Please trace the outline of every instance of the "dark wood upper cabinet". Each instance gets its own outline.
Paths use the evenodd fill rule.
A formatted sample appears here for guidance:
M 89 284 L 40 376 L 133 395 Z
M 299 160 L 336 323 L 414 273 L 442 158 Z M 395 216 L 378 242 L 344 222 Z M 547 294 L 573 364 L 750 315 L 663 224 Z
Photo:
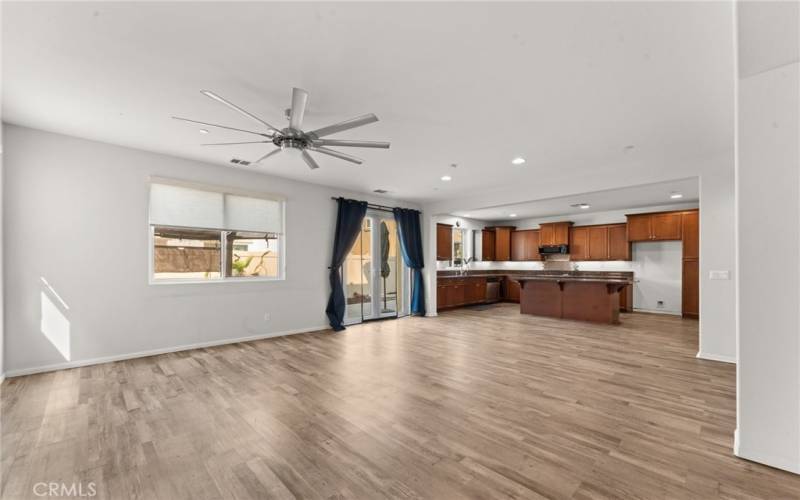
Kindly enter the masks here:
M 588 231 L 589 253 L 589 260 L 606 260 L 609 258 L 608 239 L 608 226 L 591 226 Z
M 526 261 L 541 260 L 538 250 L 539 244 L 539 230 L 520 230 L 511 232 L 511 261 Z
M 568 245 L 569 241 L 571 222 L 557 222 L 555 223 L 544 223 L 540 224 L 540 244 L 543 246 L 558 245 Z
M 651 221 L 651 217 L 648 213 L 641 215 L 627 215 L 627 223 L 628 241 L 648 241 L 652 240 Z
M 540 243 L 542 246 L 549 245 L 553 244 L 554 238 L 555 231 L 553 226 L 548 224 L 540 224 Z
M 682 212 L 671 212 L 627 215 L 628 229 L 628 237 L 629 241 L 649 241 L 682 240 Z
M 511 261 L 522 261 L 526 260 L 526 242 L 524 238 L 526 231 L 513 231 L 511 234 Z
M 683 259 L 695 259 L 699 258 L 699 211 L 687 211 L 682 214 L 683 252 Z
M 443 260 L 452 260 L 452 226 L 447 224 L 437 224 L 437 260 L 443 261 Z
M 682 213 L 664 213 L 662 214 L 654 214 L 651 220 L 653 240 L 680 240 L 682 235 Z
M 626 224 L 608 225 L 608 232 L 609 260 L 631 260 L 631 245 L 628 239 L 627 231 L 628 231 Z
M 607 225 L 577 226 L 570 228 L 570 259 L 575 261 L 631 260 L 630 244 L 627 238 L 627 224 L 608 224 Z
M 589 227 L 572 227 L 570 230 L 570 259 L 574 261 L 584 261 L 589 259 L 589 248 L 588 241 Z
M 526 232 L 526 260 L 541 260 L 541 255 L 539 254 L 540 238 L 540 230 L 530 230 Z
M 496 248 L 496 239 L 494 230 L 490 230 L 484 229 L 482 232 L 482 248 L 481 261 L 492 261 L 496 260 L 496 256 L 495 252 Z
M 514 227 L 495 227 L 495 260 L 500 261 L 507 261 L 511 260 L 511 234 Z

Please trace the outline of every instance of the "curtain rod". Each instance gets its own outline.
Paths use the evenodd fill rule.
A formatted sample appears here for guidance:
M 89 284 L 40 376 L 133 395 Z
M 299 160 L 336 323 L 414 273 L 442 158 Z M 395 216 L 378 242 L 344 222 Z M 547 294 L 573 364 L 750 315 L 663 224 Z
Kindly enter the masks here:
M 369 203 L 367 203 L 368 208 L 370 209 L 382 211 L 393 212 L 394 207 L 392 207 L 381 205 Z M 339 199 L 341 197 L 331 197 L 331 199 L 335 201 Z

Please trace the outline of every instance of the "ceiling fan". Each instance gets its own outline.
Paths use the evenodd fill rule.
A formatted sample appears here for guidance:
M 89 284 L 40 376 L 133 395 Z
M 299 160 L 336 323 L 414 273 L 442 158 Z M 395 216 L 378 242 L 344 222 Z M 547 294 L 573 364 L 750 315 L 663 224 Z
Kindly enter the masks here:
M 304 89 L 293 88 L 291 108 L 286 110 L 289 126 L 280 130 L 258 117 L 214 93 L 203 89 L 201 93 L 218 102 L 257 122 L 268 129 L 264 132 L 248 130 L 173 116 L 173 119 L 225 129 L 238 131 L 261 136 L 262 140 L 254 141 L 205 144 L 202 146 L 219 146 L 266 143 L 277 147 L 252 163 L 258 163 L 283 151 L 298 153 L 312 170 L 320 167 L 308 151 L 327 155 L 358 164 L 364 163 L 360 158 L 328 148 L 327 146 L 379 148 L 390 148 L 390 142 L 349 140 L 324 139 L 324 137 L 378 121 L 377 117 L 372 113 L 307 132 L 302 131 L 302 123 L 308 100 L 308 94 Z

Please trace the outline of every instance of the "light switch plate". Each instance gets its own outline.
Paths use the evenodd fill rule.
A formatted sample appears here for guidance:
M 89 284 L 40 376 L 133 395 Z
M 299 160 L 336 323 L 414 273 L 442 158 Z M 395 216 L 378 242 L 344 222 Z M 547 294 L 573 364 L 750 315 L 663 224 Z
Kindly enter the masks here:
M 709 273 L 709 280 L 730 280 L 730 272 L 727 270 L 710 270 Z

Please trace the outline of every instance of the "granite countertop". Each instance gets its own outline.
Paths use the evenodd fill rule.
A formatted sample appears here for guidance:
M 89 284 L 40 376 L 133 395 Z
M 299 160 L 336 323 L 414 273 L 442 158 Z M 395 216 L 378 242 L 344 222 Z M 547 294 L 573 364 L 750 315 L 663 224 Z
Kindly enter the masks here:
M 547 276 L 541 275 L 539 276 L 527 276 L 513 277 L 512 279 L 516 281 L 540 281 L 563 282 L 605 283 L 612 284 L 631 284 L 633 283 L 632 279 L 624 277 L 610 276 L 605 277 L 599 276 L 587 276 L 583 277 L 579 276 L 572 276 L 568 275 L 564 276 Z
M 569 271 L 547 270 L 511 270 L 507 271 L 501 270 L 491 270 L 487 271 L 470 271 L 463 275 L 458 274 L 458 271 L 437 271 L 437 280 L 448 279 L 481 278 L 501 278 L 508 277 L 515 280 L 526 279 L 557 280 L 584 281 L 592 279 L 603 281 L 607 281 L 615 279 L 619 282 L 632 282 L 634 274 L 632 271 Z

